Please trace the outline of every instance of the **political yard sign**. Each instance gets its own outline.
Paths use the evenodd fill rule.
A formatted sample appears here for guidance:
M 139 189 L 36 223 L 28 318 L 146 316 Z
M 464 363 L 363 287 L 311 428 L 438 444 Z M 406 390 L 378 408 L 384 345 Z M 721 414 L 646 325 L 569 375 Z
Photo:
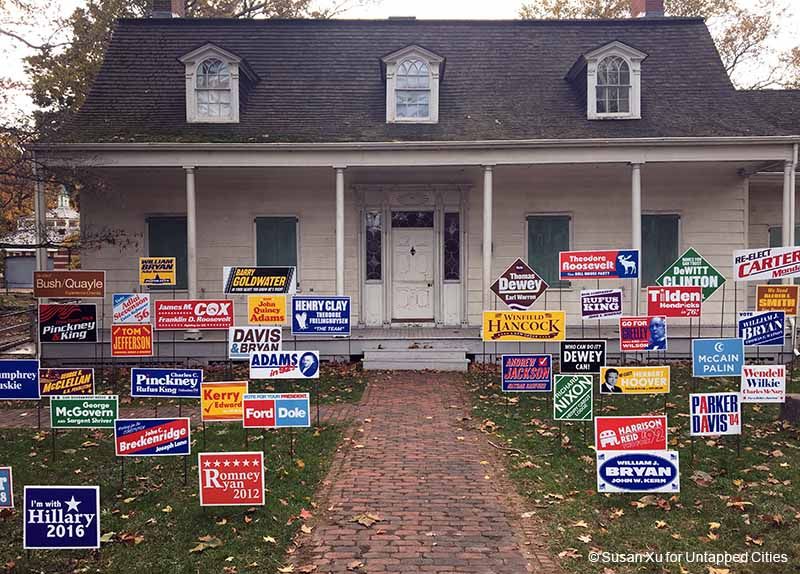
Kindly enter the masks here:
M 747 312 L 740 312 L 738 323 L 738 336 L 743 339 L 745 346 L 783 346 L 785 341 L 785 315 L 783 311 L 768 311 L 759 313 Z
M 150 303 L 150 295 L 137 293 L 112 294 L 113 324 L 147 324 L 151 322 Z
M 555 375 L 554 394 L 554 420 L 583 421 L 592 420 L 593 410 L 593 390 L 594 384 L 592 375 L 560 375 Z
M 742 403 L 785 403 L 786 391 L 786 368 L 784 364 L 778 365 L 744 365 L 741 379 L 740 398 Z
M 621 366 L 617 367 L 602 367 L 600 375 L 600 394 L 612 394 L 616 393 L 631 394 L 668 394 L 670 390 L 670 366 L 640 366 L 626 367 Z
M 223 270 L 223 292 L 227 294 L 232 293 L 294 294 L 296 290 L 296 268 L 292 266 L 261 266 L 233 267 L 225 266 Z
M 309 393 L 272 393 L 270 394 L 245 394 L 243 404 L 244 413 L 243 424 L 244 428 L 277 428 L 310 427 L 310 404 Z
M 262 327 L 264 326 L 249 326 L 247 327 L 230 327 L 228 335 L 228 357 L 232 360 L 249 360 L 250 354 L 257 352 L 263 352 L 280 351 L 282 348 L 282 329 L 278 326 Z
M 639 250 L 607 250 L 605 251 L 568 251 L 559 253 L 559 274 L 560 280 L 604 279 L 636 279 L 639 275 Z
M 622 309 L 623 295 L 621 289 L 607 289 L 603 290 L 582 290 L 580 295 L 581 309 L 581 318 L 584 320 L 607 318 L 618 318 L 622 316 Z
M 0 364 L 0 400 L 38 400 L 40 396 L 39 375 L 39 359 L 1 359 Z
M 99 486 L 33 486 L 29 485 L 24 487 L 24 507 L 23 548 L 28 550 L 41 549 L 96 549 L 100 547 L 100 503 Z
M 119 419 L 115 421 L 115 450 L 117 456 L 168 456 L 189 455 L 191 450 L 190 431 L 190 418 L 149 418 L 147 419 Z
M 692 344 L 692 377 L 714 377 L 741 376 L 744 362 L 744 344 L 741 338 L 730 338 L 726 339 L 693 339 Z
M 233 326 L 234 314 L 234 303 L 230 300 L 158 300 L 155 304 L 155 330 L 183 330 L 187 329 L 210 330 L 225 330 Z
M 734 251 L 733 260 L 734 277 L 736 281 L 768 280 L 800 277 L 800 247 L 773 247 L 775 248 L 740 250 Z
M 661 315 L 657 316 L 622 317 L 619 320 L 620 339 L 619 344 L 621 352 L 631 352 L 657 350 L 666 350 L 668 345 L 666 316 Z
M 656 285 L 667 287 L 700 287 L 702 292 L 702 301 L 706 300 L 725 283 L 725 277 L 694 249 L 690 248 L 667 268 L 656 280 Z
M 562 341 L 560 344 L 560 372 L 566 374 L 599 373 L 602 366 L 606 365 L 606 341 L 602 340 L 596 340 L 592 341 Z
M 736 435 L 741 434 L 741 408 L 739 392 L 731 393 L 702 393 L 689 395 L 690 407 L 690 436 L 697 436 Z
M 796 316 L 798 308 L 798 291 L 800 291 L 800 286 L 796 285 L 758 285 L 756 289 L 756 310 L 760 312 L 763 311 L 782 311 L 788 316 Z
M 172 369 L 150 368 L 131 368 L 131 397 L 157 397 L 180 398 L 200 398 L 204 372 L 200 369 Z
M 548 354 L 503 354 L 502 359 L 501 386 L 503 392 L 551 392 L 553 375 L 552 366 L 552 356 Z
M 548 283 L 519 257 L 510 267 L 506 269 L 490 288 L 505 305 L 514 310 L 523 311 L 532 306 L 535 302 L 545 291 L 549 287 Z
M 665 287 L 649 286 L 647 290 L 647 312 L 649 316 L 659 315 L 667 317 L 690 318 L 697 318 L 701 317 L 702 295 L 701 287 L 683 286 Z
M 325 297 L 296 296 L 292 298 L 291 329 L 293 335 L 330 335 L 349 336 L 351 329 L 351 301 L 349 296 Z
M 39 370 L 39 384 L 41 396 L 78 395 L 90 395 L 94 394 L 94 368 L 71 369 L 63 368 L 44 368 Z
M 115 357 L 149 357 L 153 355 L 153 328 L 151 324 L 141 324 L 137 325 L 125 324 L 111 325 L 111 355 Z
M 0 509 L 8 509 L 14 507 L 13 490 L 12 471 L 12 467 L 0 467 Z
M 678 493 L 680 489 L 679 460 L 678 451 L 601 451 L 596 454 L 597 466 L 597 493 L 616 492 L 630 492 L 634 493 L 651 492 Z
M 667 437 L 668 429 L 666 416 L 650 415 L 646 416 L 619 416 L 595 417 L 595 447 L 597 451 L 620 451 L 624 450 L 645 451 L 667 450 Z
M 287 320 L 287 308 L 286 295 L 247 295 L 248 313 L 248 323 L 251 325 L 284 325 Z
M 242 405 L 243 397 L 248 391 L 248 381 L 237 381 L 233 382 L 205 382 L 201 384 L 201 421 L 241 421 L 243 416 Z
M 482 336 L 484 341 L 515 341 L 524 342 L 565 340 L 566 320 L 564 311 L 483 311 L 483 321 Z
M 118 415 L 118 397 L 114 395 L 95 395 L 78 397 L 68 396 L 51 396 L 50 401 L 50 412 L 51 428 L 71 429 L 76 428 L 112 428 Z
M 95 304 L 66 305 L 56 304 L 39 304 L 39 324 L 40 342 L 45 343 L 80 343 L 97 341 L 97 317 Z
M 105 292 L 105 271 L 77 270 L 52 270 L 48 271 L 34 271 L 33 294 L 35 298 L 104 298 Z
M 198 453 L 199 487 L 200 506 L 213 506 L 264 505 L 264 453 L 259 451 L 251 452 L 226 452 Z
M 279 351 L 281 352 L 252 353 L 250 357 L 250 379 L 319 379 L 319 369 L 320 363 L 318 351 Z
M 142 286 L 175 286 L 177 282 L 176 279 L 176 257 L 140 257 L 139 262 L 139 284 Z

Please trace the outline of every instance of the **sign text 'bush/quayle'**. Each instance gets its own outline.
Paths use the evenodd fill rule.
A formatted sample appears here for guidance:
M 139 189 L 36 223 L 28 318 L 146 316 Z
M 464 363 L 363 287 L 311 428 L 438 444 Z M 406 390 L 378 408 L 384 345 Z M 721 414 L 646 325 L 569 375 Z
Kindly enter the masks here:
M 114 395 L 96 395 L 92 396 L 54 396 L 50 398 L 51 428 L 109 428 L 113 427 L 118 414 L 118 397 Z
M 131 368 L 131 397 L 162 397 L 185 398 L 200 398 L 201 394 L 200 390 L 204 372 L 200 369 L 168 369 L 146 368 Z
M 598 493 L 613 492 L 668 492 L 677 493 L 680 489 L 678 452 L 674 451 L 614 451 L 606 452 L 602 451 L 597 453 L 597 489 Z
M 190 418 L 158 419 L 118 419 L 115 423 L 115 448 L 117 456 L 164 456 L 189 455 L 191 447 L 190 442 Z
M 321 297 L 295 296 L 292 300 L 291 330 L 293 335 L 301 334 L 318 335 L 337 335 L 346 336 L 350 335 L 351 315 L 351 304 L 350 297 L 338 296 Z
M 14 360 L 0 360 L 0 400 L 36 400 L 40 399 L 39 374 L 39 359 L 16 359 Z
M 253 353 L 250 358 L 250 379 L 314 379 L 319 377 L 319 355 L 317 351 L 280 351 L 282 352 Z

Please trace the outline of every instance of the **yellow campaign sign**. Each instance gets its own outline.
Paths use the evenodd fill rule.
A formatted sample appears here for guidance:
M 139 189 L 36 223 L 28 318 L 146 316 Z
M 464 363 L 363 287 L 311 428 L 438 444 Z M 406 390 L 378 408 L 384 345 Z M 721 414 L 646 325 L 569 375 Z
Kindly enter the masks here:
M 760 312 L 763 311 L 783 311 L 788 316 L 796 316 L 798 308 L 798 293 L 800 286 L 796 285 L 757 285 L 756 298 L 756 310 Z
M 176 279 L 176 257 L 139 257 L 139 284 L 143 286 L 175 286 L 177 282 Z
M 558 341 L 565 340 L 566 320 L 564 311 L 483 311 L 483 321 L 482 336 L 484 341 Z
M 251 325 L 284 325 L 287 319 L 286 312 L 287 303 L 285 295 L 248 295 L 248 323 Z
M 600 394 L 620 393 L 625 394 L 668 394 L 670 390 L 670 366 L 653 366 L 619 367 L 601 367 L 600 380 Z
M 237 381 L 233 382 L 201 382 L 201 421 L 243 421 L 243 397 L 248 391 L 248 381 Z

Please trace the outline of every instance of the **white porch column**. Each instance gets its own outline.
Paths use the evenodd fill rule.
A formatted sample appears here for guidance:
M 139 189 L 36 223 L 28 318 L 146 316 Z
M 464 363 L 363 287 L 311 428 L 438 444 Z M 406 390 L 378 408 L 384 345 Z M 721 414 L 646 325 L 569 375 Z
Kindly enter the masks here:
M 635 315 L 639 313 L 639 307 L 640 287 L 642 267 L 642 256 L 641 252 L 642 246 L 641 217 L 642 217 L 641 198 L 641 164 L 637 163 L 631 163 L 631 174 L 632 178 L 631 182 L 632 230 L 632 248 L 639 251 L 639 278 L 635 282 L 635 286 L 634 291 L 631 295 L 635 311 Z
M 36 270 L 43 271 L 47 270 L 48 266 L 47 248 L 43 245 L 47 240 L 47 230 L 46 219 L 47 209 L 44 188 L 44 182 L 40 179 L 41 171 L 36 161 L 35 155 L 32 155 L 32 161 L 35 191 L 34 189 L 34 217 L 35 241 L 37 245 L 35 253 L 36 261 Z
M 794 235 L 792 225 L 794 219 L 792 212 L 794 202 L 792 196 L 793 194 L 792 181 L 793 161 L 787 160 L 784 164 L 783 199 L 782 200 L 782 243 L 784 247 L 788 247 L 793 246 L 794 240 Z
M 484 168 L 483 203 L 483 234 L 482 255 L 483 261 L 482 286 L 482 309 L 487 310 L 490 308 L 489 287 L 492 281 L 492 234 L 493 180 L 493 166 L 487 164 Z
M 186 202 L 187 236 L 187 264 L 188 286 L 188 298 L 193 299 L 197 298 L 197 252 L 196 227 L 196 204 L 195 181 L 195 166 L 184 167 L 186 175 Z
M 344 274 L 344 174 L 344 167 L 335 167 L 336 173 L 336 207 L 335 240 L 336 289 L 336 295 L 341 296 L 345 295 Z

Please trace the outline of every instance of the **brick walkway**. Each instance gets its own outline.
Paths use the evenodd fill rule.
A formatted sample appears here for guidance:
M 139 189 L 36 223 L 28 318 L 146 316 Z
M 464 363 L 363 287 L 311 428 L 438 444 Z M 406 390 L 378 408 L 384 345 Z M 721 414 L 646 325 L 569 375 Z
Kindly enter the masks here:
M 469 410 L 462 376 L 454 374 L 414 373 L 374 375 L 357 413 L 359 418 L 350 435 L 349 446 L 339 450 L 320 496 L 320 511 L 311 534 L 303 536 L 291 561 L 297 566 L 316 567 L 315 574 L 335 572 L 447 573 L 547 574 L 560 572 L 542 545 L 543 536 L 534 518 L 522 519 L 524 504 L 504 475 L 497 451 L 487 445 L 485 436 L 473 429 L 477 422 L 468 420 Z M 377 514 L 382 520 L 368 527 L 355 523 L 352 518 L 363 513 Z

